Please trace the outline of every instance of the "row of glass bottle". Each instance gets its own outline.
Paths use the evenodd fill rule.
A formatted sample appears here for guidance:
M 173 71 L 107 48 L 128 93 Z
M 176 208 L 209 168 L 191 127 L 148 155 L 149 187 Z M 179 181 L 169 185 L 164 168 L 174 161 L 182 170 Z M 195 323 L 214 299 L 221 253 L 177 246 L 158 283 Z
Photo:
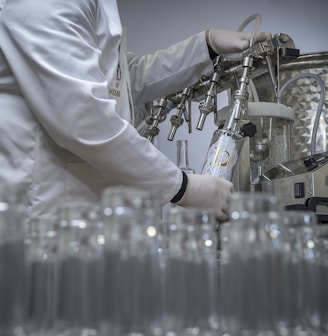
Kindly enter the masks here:
M 106 190 L 99 205 L 81 204 L 68 204 L 60 206 L 56 217 L 38 217 L 24 224 L 24 207 L 3 200 L 0 209 L 0 336 L 27 335 L 112 335 L 162 335 L 171 333 L 177 335 L 187 332 L 201 334 L 218 330 L 217 297 L 217 238 L 214 215 L 210 211 L 191 209 L 187 211 L 181 208 L 172 209 L 169 224 L 164 225 L 158 200 L 149 192 L 119 187 Z
M 220 241 L 222 256 L 220 264 L 221 279 L 219 305 L 220 309 L 220 332 L 226 335 L 241 336 L 261 335 L 265 336 L 286 335 L 306 336 L 317 335 L 328 335 L 328 225 L 318 226 L 316 215 L 305 212 L 285 212 L 282 206 L 274 195 L 252 194 L 234 194 L 230 211 L 230 222 L 220 226 L 221 230 Z M 225 154 L 234 152 L 224 150 L 223 136 L 218 138 L 220 130 L 214 133 L 212 145 L 201 173 L 213 175 L 230 180 L 234 163 L 223 168 L 213 158 L 218 152 L 222 161 Z M 179 167 L 189 173 L 195 173 L 188 165 L 188 141 L 180 139 L 177 143 L 177 162 Z M 213 146 L 214 152 L 210 154 Z
M 276 196 L 262 193 L 233 194 L 230 210 L 230 221 L 220 226 L 221 246 L 220 271 L 221 290 L 220 303 L 221 310 L 220 327 L 224 333 L 235 336 L 290 336 L 299 336 L 328 335 L 328 225 L 318 225 L 316 214 L 303 211 L 285 211 Z
M 155 196 L 145 191 L 123 188 L 110 188 L 104 191 L 101 203 L 96 207 L 86 204 L 67 204 L 60 208 L 55 218 L 37 218 L 24 224 L 24 208 L 12 200 L 2 199 L 0 210 L 0 336 L 21 335 L 146 335 L 229 335 L 233 336 L 276 335 L 328 335 L 328 288 L 328 233 L 327 226 L 315 224 L 315 216 L 301 212 L 284 212 L 275 196 L 262 194 L 235 194 L 232 199 L 229 222 L 220 226 L 220 238 L 218 242 L 214 214 L 207 210 L 172 208 L 167 223 L 161 219 L 158 201 Z M 11 194 L 7 188 L 5 195 Z

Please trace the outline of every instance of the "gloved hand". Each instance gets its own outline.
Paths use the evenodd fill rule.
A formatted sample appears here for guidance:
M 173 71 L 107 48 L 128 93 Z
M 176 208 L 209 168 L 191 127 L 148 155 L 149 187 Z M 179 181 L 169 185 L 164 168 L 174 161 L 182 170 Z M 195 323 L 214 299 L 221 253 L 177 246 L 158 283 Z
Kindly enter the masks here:
M 183 207 L 187 207 L 204 208 L 212 209 L 216 211 L 217 218 L 220 222 L 228 219 L 228 209 L 229 203 L 233 189 L 233 185 L 230 181 L 224 180 L 214 176 L 194 174 L 190 174 L 188 177 L 188 184 L 184 195 L 180 201 L 177 204 Z
M 211 29 L 206 32 L 206 40 L 208 44 L 218 55 L 222 54 L 239 53 L 248 48 L 250 43 L 251 34 L 250 32 L 238 31 L 225 30 L 217 29 Z M 260 32 L 255 35 L 254 39 L 254 43 L 261 42 L 272 38 L 271 33 L 265 32 Z

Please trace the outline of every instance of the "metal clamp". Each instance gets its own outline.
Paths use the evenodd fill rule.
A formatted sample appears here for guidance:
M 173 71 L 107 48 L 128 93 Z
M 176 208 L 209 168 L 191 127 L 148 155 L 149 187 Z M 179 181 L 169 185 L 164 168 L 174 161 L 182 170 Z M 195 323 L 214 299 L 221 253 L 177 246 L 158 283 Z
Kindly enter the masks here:
M 286 56 L 290 55 L 294 57 L 299 57 L 299 50 L 295 48 L 295 44 L 293 40 L 287 34 L 281 33 L 276 33 L 273 38 L 265 41 L 254 44 L 243 52 L 243 56 L 259 57 L 274 53 L 275 50 L 278 49 L 282 50 L 280 53 L 281 55 Z

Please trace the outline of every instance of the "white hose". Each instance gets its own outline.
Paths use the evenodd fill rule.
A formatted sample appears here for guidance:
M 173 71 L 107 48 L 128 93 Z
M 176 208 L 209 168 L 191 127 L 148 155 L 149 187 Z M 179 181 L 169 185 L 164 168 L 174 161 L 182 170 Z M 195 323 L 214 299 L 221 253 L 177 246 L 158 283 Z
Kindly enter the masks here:
M 253 80 L 251 79 L 249 79 L 249 88 L 251 95 L 253 101 L 255 102 L 259 102 L 260 100 L 256 87 Z
M 240 26 L 239 25 L 238 31 L 243 31 L 244 28 L 250 23 L 255 20 L 255 24 L 252 31 L 251 31 L 249 47 L 251 47 L 254 43 L 256 34 L 258 33 L 261 23 L 262 20 L 260 15 L 258 14 L 253 14 L 244 20 Z M 241 52 L 236 52 L 238 53 L 231 52 L 233 53 L 226 53 L 225 56 L 226 59 L 232 61 L 240 61 L 243 57 L 243 53 Z
M 243 31 L 246 26 L 250 23 L 255 20 L 255 24 L 251 33 L 250 42 L 249 46 L 252 46 L 254 43 L 255 37 L 259 30 L 261 23 L 262 19 L 260 15 L 258 14 L 253 14 L 244 20 L 240 26 L 239 25 L 238 31 Z
M 320 99 L 318 105 L 314 122 L 312 134 L 311 139 L 311 155 L 314 155 L 316 152 L 316 139 L 321 115 L 325 99 L 325 84 L 321 77 L 317 75 L 309 73 L 302 73 L 290 79 L 282 86 L 280 90 L 279 97 L 283 94 L 286 89 L 293 83 L 300 79 L 309 78 L 315 79 L 318 83 L 320 87 L 321 92 L 320 93 Z

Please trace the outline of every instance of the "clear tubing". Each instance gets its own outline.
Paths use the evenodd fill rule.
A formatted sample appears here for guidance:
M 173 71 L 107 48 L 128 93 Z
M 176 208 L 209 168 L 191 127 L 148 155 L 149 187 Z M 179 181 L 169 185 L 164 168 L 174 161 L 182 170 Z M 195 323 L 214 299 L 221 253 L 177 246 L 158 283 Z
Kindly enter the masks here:
M 254 43 L 255 37 L 259 30 L 260 25 L 262 20 L 260 15 L 258 14 L 253 14 L 244 20 L 240 26 L 239 25 L 238 31 L 243 31 L 244 28 L 250 23 L 255 20 L 256 21 L 252 31 L 251 32 L 249 47 L 251 47 Z M 241 52 L 237 53 L 231 52 L 233 53 L 226 53 L 225 56 L 227 59 L 234 60 L 238 60 L 240 61 L 243 57 L 243 53 Z
M 258 14 L 254 14 L 245 19 L 239 27 L 238 29 L 239 31 L 243 31 L 246 26 L 250 23 L 255 20 L 255 24 L 253 29 L 251 33 L 250 44 L 249 46 L 251 46 L 254 44 L 255 36 L 258 33 L 260 25 L 262 20 L 260 15 Z
M 254 83 L 252 79 L 249 79 L 249 87 L 252 98 L 253 101 L 255 102 L 259 102 L 260 100 L 257 90 Z
M 262 20 L 261 16 L 258 14 L 253 14 L 244 20 L 241 24 L 238 29 L 238 31 L 243 31 L 245 27 L 255 20 L 255 24 L 251 33 L 249 48 L 250 47 L 254 44 L 254 41 L 255 37 L 259 30 Z M 258 96 L 255 88 L 253 84 L 253 87 L 250 87 L 251 90 L 253 94 L 256 94 L 256 97 L 253 98 L 258 99 Z M 234 59 L 236 54 L 232 53 L 228 55 L 228 58 Z
M 321 91 L 320 99 L 318 105 L 316 115 L 314 122 L 313 130 L 311 138 L 311 155 L 314 155 L 316 151 L 316 140 L 319 123 L 320 118 L 322 111 L 323 106 L 325 99 L 325 84 L 321 77 L 317 75 L 309 73 L 302 73 L 288 80 L 282 87 L 279 94 L 279 97 L 281 97 L 285 90 L 293 83 L 300 79 L 309 78 L 311 78 L 316 79 L 320 87 Z

